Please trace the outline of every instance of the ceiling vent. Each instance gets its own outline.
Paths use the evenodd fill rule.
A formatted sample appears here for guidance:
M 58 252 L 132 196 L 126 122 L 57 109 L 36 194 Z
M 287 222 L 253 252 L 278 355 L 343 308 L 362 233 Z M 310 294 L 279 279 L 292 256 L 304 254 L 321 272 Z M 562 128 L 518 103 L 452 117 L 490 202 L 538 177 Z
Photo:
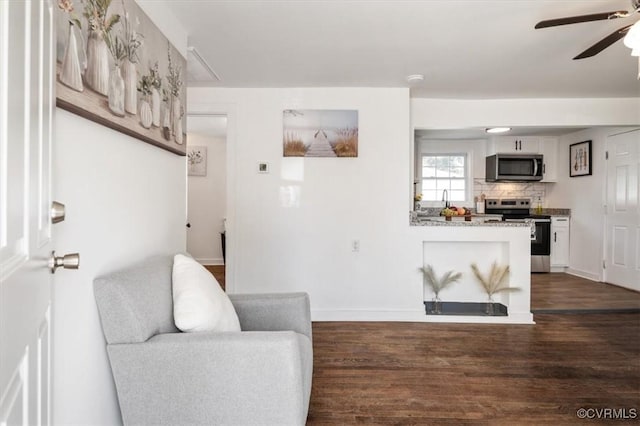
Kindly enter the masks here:
M 216 73 L 200 54 L 195 47 L 191 46 L 187 48 L 187 82 L 190 83 L 200 84 L 213 83 L 221 80 Z

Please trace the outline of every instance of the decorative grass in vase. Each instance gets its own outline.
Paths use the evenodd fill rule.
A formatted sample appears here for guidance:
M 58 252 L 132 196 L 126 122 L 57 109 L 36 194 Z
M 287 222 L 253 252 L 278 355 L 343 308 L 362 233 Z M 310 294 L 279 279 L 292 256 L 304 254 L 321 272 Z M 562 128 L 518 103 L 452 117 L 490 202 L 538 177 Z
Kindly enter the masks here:
M 447 271 L 440 279 L 436 274 L 431 264 L 420 268 L 423 273 L 425 283 L 431 288 L 434 293 L 433 306 L 431 313 L 438 314 L 442 314 L 441 301 L 439 295 L 441 290 L 453 283 L 459 281 L 462 276 L 462 273 L 454 273 L 454 271 Z
M 493 295 L 501 292 L 518 291 L 521 289 L 517 287 L 509 287 L 506 281 L 509 275 L 510 269 L 509 265 L 500 266 L 494 261 L 487 277 L 478 268 L 477 264 L 473 263 L 471 264 L 471 268 L 474 275 L 486 291 L 488 298 L 486 309 L 486 315 L 494 315 L 494 304 Z

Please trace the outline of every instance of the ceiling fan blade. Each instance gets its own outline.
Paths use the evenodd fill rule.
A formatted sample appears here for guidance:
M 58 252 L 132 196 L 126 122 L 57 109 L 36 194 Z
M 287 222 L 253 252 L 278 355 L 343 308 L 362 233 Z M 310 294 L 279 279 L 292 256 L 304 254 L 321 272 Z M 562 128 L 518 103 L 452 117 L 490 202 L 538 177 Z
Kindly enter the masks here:
M 571 24 L 594 21 L 614 19 L 628 16 L 630 12 L 624 11 L 613 11 L 611 12 L 606 12 L 586 15 L 576 16 L 546 20 L 539 22 L 535 25 L 535 29 L 551 27 Z
M 594 56 L 624 37 L 627 33 L 632 25 L 628 25 L 617 30 L 612 33 L 573 58 L 574 60 L 578 59 L 582 59 Z

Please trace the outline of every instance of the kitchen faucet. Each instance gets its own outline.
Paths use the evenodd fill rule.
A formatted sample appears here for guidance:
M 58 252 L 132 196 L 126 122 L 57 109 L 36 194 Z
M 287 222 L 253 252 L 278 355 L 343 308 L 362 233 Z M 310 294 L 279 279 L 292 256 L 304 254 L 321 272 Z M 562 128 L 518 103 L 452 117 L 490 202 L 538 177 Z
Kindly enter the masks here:
M 447 189 L 445 189 L 443 190 L 442 201 L 445 202 L 445 208 L 449 208 L 450 206 L 448 195 L 448 193 Z

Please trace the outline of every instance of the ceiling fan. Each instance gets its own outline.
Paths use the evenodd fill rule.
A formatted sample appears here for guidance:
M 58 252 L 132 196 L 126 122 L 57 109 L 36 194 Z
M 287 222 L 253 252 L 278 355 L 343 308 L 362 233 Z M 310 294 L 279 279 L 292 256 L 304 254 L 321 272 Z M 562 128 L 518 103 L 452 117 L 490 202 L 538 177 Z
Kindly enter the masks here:
M 599 13 L 546 20 L 539 22 L 535 25 L 535 29 L 587 22 L 605 20 L 609 20 L 628 17 L 635 13 L 640 12 L 640 0 L 631 0 L 631 6 L 633 10 L 629 11 L 623 10 Z M 634 24 L 630 24 L 615 31 L 602 39 L 575 57 L 574 60 L 587 58 L 594 56 L 624 37 L 630 30 Z

